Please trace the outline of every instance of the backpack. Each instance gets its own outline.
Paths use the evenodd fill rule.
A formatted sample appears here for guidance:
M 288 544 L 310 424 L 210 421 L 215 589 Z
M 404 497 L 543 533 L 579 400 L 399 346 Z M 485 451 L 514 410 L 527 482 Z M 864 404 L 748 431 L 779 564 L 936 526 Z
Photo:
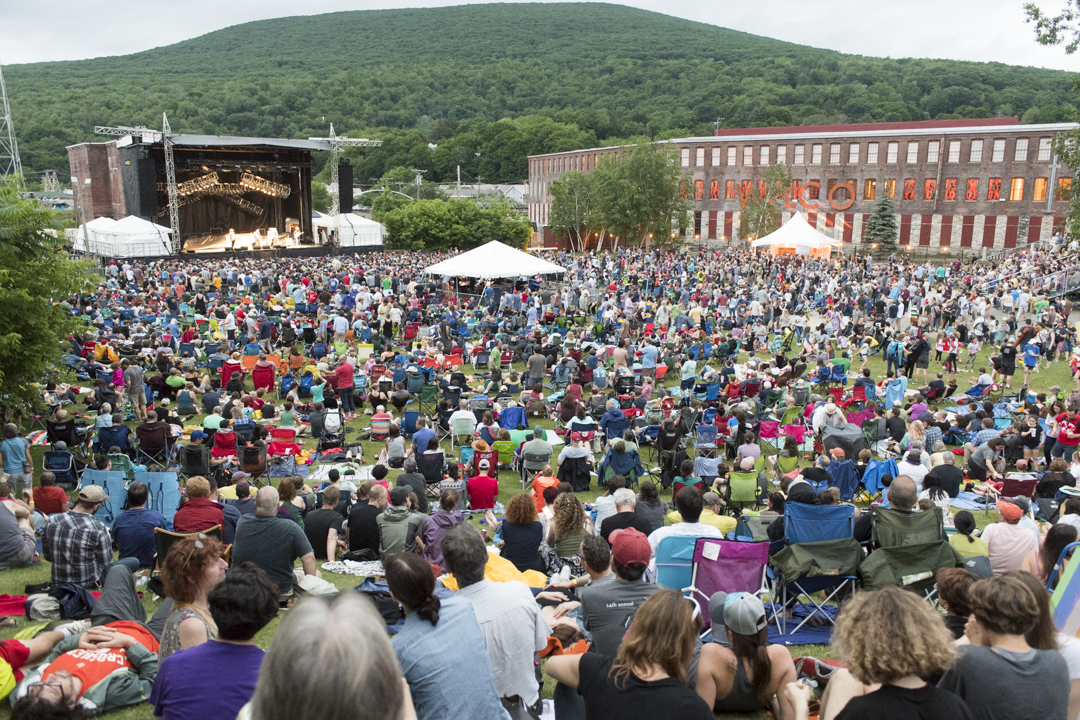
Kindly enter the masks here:
M 56 599 L 59 605 L 60 616 L 65 619 L 84 619 L 89 617 L 95 605 L 95 599 L 85 588 L 73 583 L 60 583 L 48 591 L 49 596 Z

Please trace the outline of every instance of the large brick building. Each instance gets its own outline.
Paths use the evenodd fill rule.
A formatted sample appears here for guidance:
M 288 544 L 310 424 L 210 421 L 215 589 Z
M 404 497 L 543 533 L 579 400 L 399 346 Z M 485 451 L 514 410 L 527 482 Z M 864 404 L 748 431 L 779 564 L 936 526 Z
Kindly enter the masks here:
M 684 190 L 692 199 L 694 220 L 688 234 L 704 239 L 729 239 L 738 234 L 740 211 L 753 192 L 764 192 L 763 174 L 769 165 L 783 163 L 794 177 L 785 202 L 785 218 L 802 211 L 812 226 L 847 243 L 859 243 L 876 199 L 891 197 L 899 217 L 901 247 L 1010 248 L 1051 237 L 1060 228 L 1068 211 L 1073 174 L 1057 160 L 1051 148 L 1054 137 L 1078 126 L 1073 123 L 1020 125 L 1016 117 L 1004 118 L 757 128 L 719 130 L 711 137 L 672 139 L 688 181 Z M 550 185 L 566 171 L 591 171 L 602 156 L 618 152 L 618 148 L 599 148 L 529 157 L 529 217 L 539 228 L 546 229 L 551 206 Z

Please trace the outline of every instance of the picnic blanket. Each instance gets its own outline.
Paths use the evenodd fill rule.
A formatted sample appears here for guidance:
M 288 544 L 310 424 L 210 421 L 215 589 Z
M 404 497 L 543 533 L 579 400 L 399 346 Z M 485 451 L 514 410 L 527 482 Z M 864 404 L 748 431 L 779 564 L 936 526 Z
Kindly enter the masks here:
M 963 491 L 955 498 L 950 499 L 950 507 L 959 510 L 983 510 L 986 508 L 985 497 L 969 491 Z
M 45 446 L 49 444 L 47 436 L 47 432 L 43 430 L 40 430 L 29 433 L 26 437 L 28 443 L 32 446 Z
M 329 472 L 336 468 L 344 479 L 346 471 L 352 471 L 356 474 L 350 478 L 352 482 L 356 483 L 366 480 L 370 480 L 374 479 L 372 473 L 375 464 L 362 466 L 356 463 L 350 462 L 345 462 L 341 463 L 336 463 L 320 464 L 310 468 L 310 472 L 305 478 L 313 483 L 329 482 Z
M 364 577 L 377 576 L 384 576 L 385 572 L 383 565 L 381 561 L 358 561 L 347 560 L 343 561 L 327 562 L 321 565 L 321 569 L 326 572 Z

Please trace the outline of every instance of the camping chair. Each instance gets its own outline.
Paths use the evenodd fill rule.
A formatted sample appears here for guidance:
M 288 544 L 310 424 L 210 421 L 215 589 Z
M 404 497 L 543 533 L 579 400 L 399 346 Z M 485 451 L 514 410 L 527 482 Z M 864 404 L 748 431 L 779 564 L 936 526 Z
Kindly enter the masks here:
M 935 509 L 927 512 L 906 513 L 888 508 L 878 507 L 872 510 L 871 519 L 872 523 L 871 540 L 873 548 L 887 548 L 940 542 L 947 539 L 943 524 L 942 514 Z
M 137 426 L 135 431 L 138 441 L 136 448 L 136 461 L 148 465 L 154 465 L 163 469 L 168 466 L 170 459 L 168 440 L 169 440 L 168 430 L 164 426 L 150 427 Z
M 81 480 L 82 486 L 95 485 L 101 487 L 106 496 L 106 500 L 94 517 L 110 527 L 113 520 L 122 510 L 127 498 L 127 483 L 129 478 L 124 472 L 115 470 L 109 471 L 101 471 L 87 468 L 83 473 Z
M 469 443 L 475 432 L 476 424 L 475 417 L 466 417 L 460 416 L 456 418 L 453 418 L 450 424 L 450 429 L 451 451 L 453 451 L 456 442 L 461 438 L 467 438 L 465 444 Z
M 728 499 L 733 507 L 740 510 L 745 507 L 756 505 L 763 496 L 762 489 L 758 481 L 758 471 L 733 471 L 728 474 Z
M 792 406 L 794 407 L 786 408 L 780 421 L 780 426 L 790 426 L 798 420 L 800 416 L 801 409 L 796 406 Z
M 255 365 L 252 369 L 252 378 L 254 389 L 258 390 L 261 388 L 268 390 L 272 390 L 275 385 L 275 377 L 276 371 L 274 365 L 261 366 Z
M 177 450 L 178 459 L 180 464 L 178 475 L 184 479 L 197 476 L 205 476 L 211 472 L 210 457 L 210 448 L 204 445 L 189 445 L 187 446 L 180 446 Z
M 673 589 L 685 592 L 691 588 L 693 577 L 693 562 L 698 538 L 691 536 L 670 536 L 661 540 L 657 548 L 655 560 L 656 575 L 655 580 L 657 584 Z
M 497 454 L 497 466 L 493 469 L 497 470 L 501 468 L 511 468 L 513 464 L 515 452 L 515 445 L 513 441 L 507 441 L 495 441 L 491 447 Z
M 160 513 L 171 524 L 179 506 L 180 494 L 177 474 L 173 472 L 135 472 L 135 481 L 145 483 L 149 490 L 150 499 L 147 507 Z
M 947 540 L 933 542 L 880 548 L 871 553 L 861 564 L 858 570 L 864 590 L 875 590 L 884 587 L 900 587 L 917 593 L 927 601 L 934 602 L 936 597 L 936 575 L 941 568 L 964 567 L 964 559 Z M 940 513 L 928 513 L 937 515 L 940 520 Z
M 180 533 L 154 527 L 154 537 L 156 552 L 156 571 L 159 573 L 170 548 L 178 541 L 186 537 L 200 533 Z M 222 542 L 223 534 L 221 525 L 215 525 L 200 532 L 201 534 L 214 538 Z
M 134 465 L 128 455 L 121 453 L 109 453 L 109 459 L 112 470 L 123 473 L 129 482 L 134 479 Z
M 618 439 L 622 438 L 625 433 L 630 426 L 630 419 L 625 417 L 621 420 L 609 422 L 605 430 L 605 441 L 610 443 Z
M 611 477 L 615 475 L 623 475 L 626 479 L 628 487 L 636 487 L 640 476 L 644 473 L 644 469 L 637 450 L 627 450 L 620 454 L 609 448 L 598 468 L 599 483 L 603 485 Z
M 522 485 L 523 489 L 529 484 L 531 476 L 543 470 L 551 461 L 551 454 L 537 453 L 523 453 L 519 460 L 519 464 L 521 472 Z
M 505 406 L 499 417 L 499 421 L 500 427 L 510 430 L 520 429 L 529 427 L 527 415 L 523 407 L 505 407 Z
M 68 451 L 47 450 L 43 452 L 42 463 L 42 470 L 54 473 L 57 483 L 68 485 L 76 485 L 77 481 L 74 455 Z
M 786 476 L 793 477 L 799 471 L 799 460 L 798 456 L 789 457 L 781 455 L 777 455 L 775 459 L 776 479 L 777 485 L 781 481 L 782 477 Z
M 880 494 L 883 488 L 881 484 L 881 478 L 887 474 L 894 478 L 900 473 L 895 459 L 890 458 L 885 460 L 871 460 L 864 471 L 862 479 L 862 492 L 866 494 L 866 499 L 871 500 Z
M 701 456 L 710 457 L 714 457 L 717 449 L 717 440 L 718 428 L 714 425 L 703 425 L 697 425 L 696 432 L 696 439 L 694 443 L 694 450 Z
M 443 478 L 443 470 L 445 466 L 445 457 L 441 451 L 437 453 L 421 453 L 416 456 L 417 471 L 424 476 L 426 496 L 431 499 L 437 499 L 440 495 L 440 484 Z
M 705 538 L 697 538 L 692 561 L 692 572 L 689 590 L 690 599 L 697 603 L 706 627 L 711 621 L 708 603 L 715 592 L 744 592 L 760 597 L 767 588 L 766 575 L 769 556 L 769 542 L 738 542 Z
M 560 482 L 568 482 L 572 485 L 574 492 L 581 492 L 589 490 L 591 483 L 591 471 L 587 458 L 568 458 L 559 465 L 557 473 L 557 477 Z
M 241 449 L 239 454 L 241 467 L 242 471 L 249 474 L 252 478 L 257 486 L 260 478 L 267 472 L 267 457 L 268 451 L 266 446 L 246 446 Z
M 236 433 L 232 431 L 223 431 L 219 430 L 214 435 L 211 453 L 214 458 L 219 459 L 225 457 L 236 457 L 237 453 L 236 442 Z
M 1022 496 L 1031 499 L 1039 480 L 1029 473 L 1008 473 L 1004 476 L 1002 489 L 996 495 L 1003 498 Z M 988 515 L 991 503 L 987 502 L 984 515 Z
M 401 429 L 401 434 L 408 437 L 413 436 L 416 432 L 416 423 L 420 414 L 418 411 L 404 411 L 402 418 Z
M 859 480 L 854 461 L 849 459 L 839 462 L 833 462 L 829 467 L 830 479 L 829 483 L 830 487 L 837 487 L 840 492 L 841 500 L 845 502 L 852 500 L 856 494 Z
M 242 363 L 235 361 L 229 360 L 223 362 L 221 368 L 221 387 L 224 389 L 234 373 L 242 372 Z
M 130 437 L 130 429 L 122 424 L 121 426 L 97 428 L 97 440 L 94 446 L 95 453 L 108 453 L 112 447 L 118 447 L 120 452 L 127 453 L 131 452 L 132 448 Z

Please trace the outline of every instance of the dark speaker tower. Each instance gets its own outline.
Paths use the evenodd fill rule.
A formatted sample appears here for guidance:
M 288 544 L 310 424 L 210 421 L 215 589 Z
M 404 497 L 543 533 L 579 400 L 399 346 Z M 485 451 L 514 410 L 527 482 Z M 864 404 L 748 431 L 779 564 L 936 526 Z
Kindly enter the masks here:
M 134 144 L 118 149 L 126 213 L 157 222 L 158 199 L 157 188 L 156 164 L 149 154 L 149 147 L 139 144 Z
M 351 213 L 353 209 L 353 170 L 348 160 L 344 160 L 339 165 L 338 171 L 339 185 L 339 213 Z

